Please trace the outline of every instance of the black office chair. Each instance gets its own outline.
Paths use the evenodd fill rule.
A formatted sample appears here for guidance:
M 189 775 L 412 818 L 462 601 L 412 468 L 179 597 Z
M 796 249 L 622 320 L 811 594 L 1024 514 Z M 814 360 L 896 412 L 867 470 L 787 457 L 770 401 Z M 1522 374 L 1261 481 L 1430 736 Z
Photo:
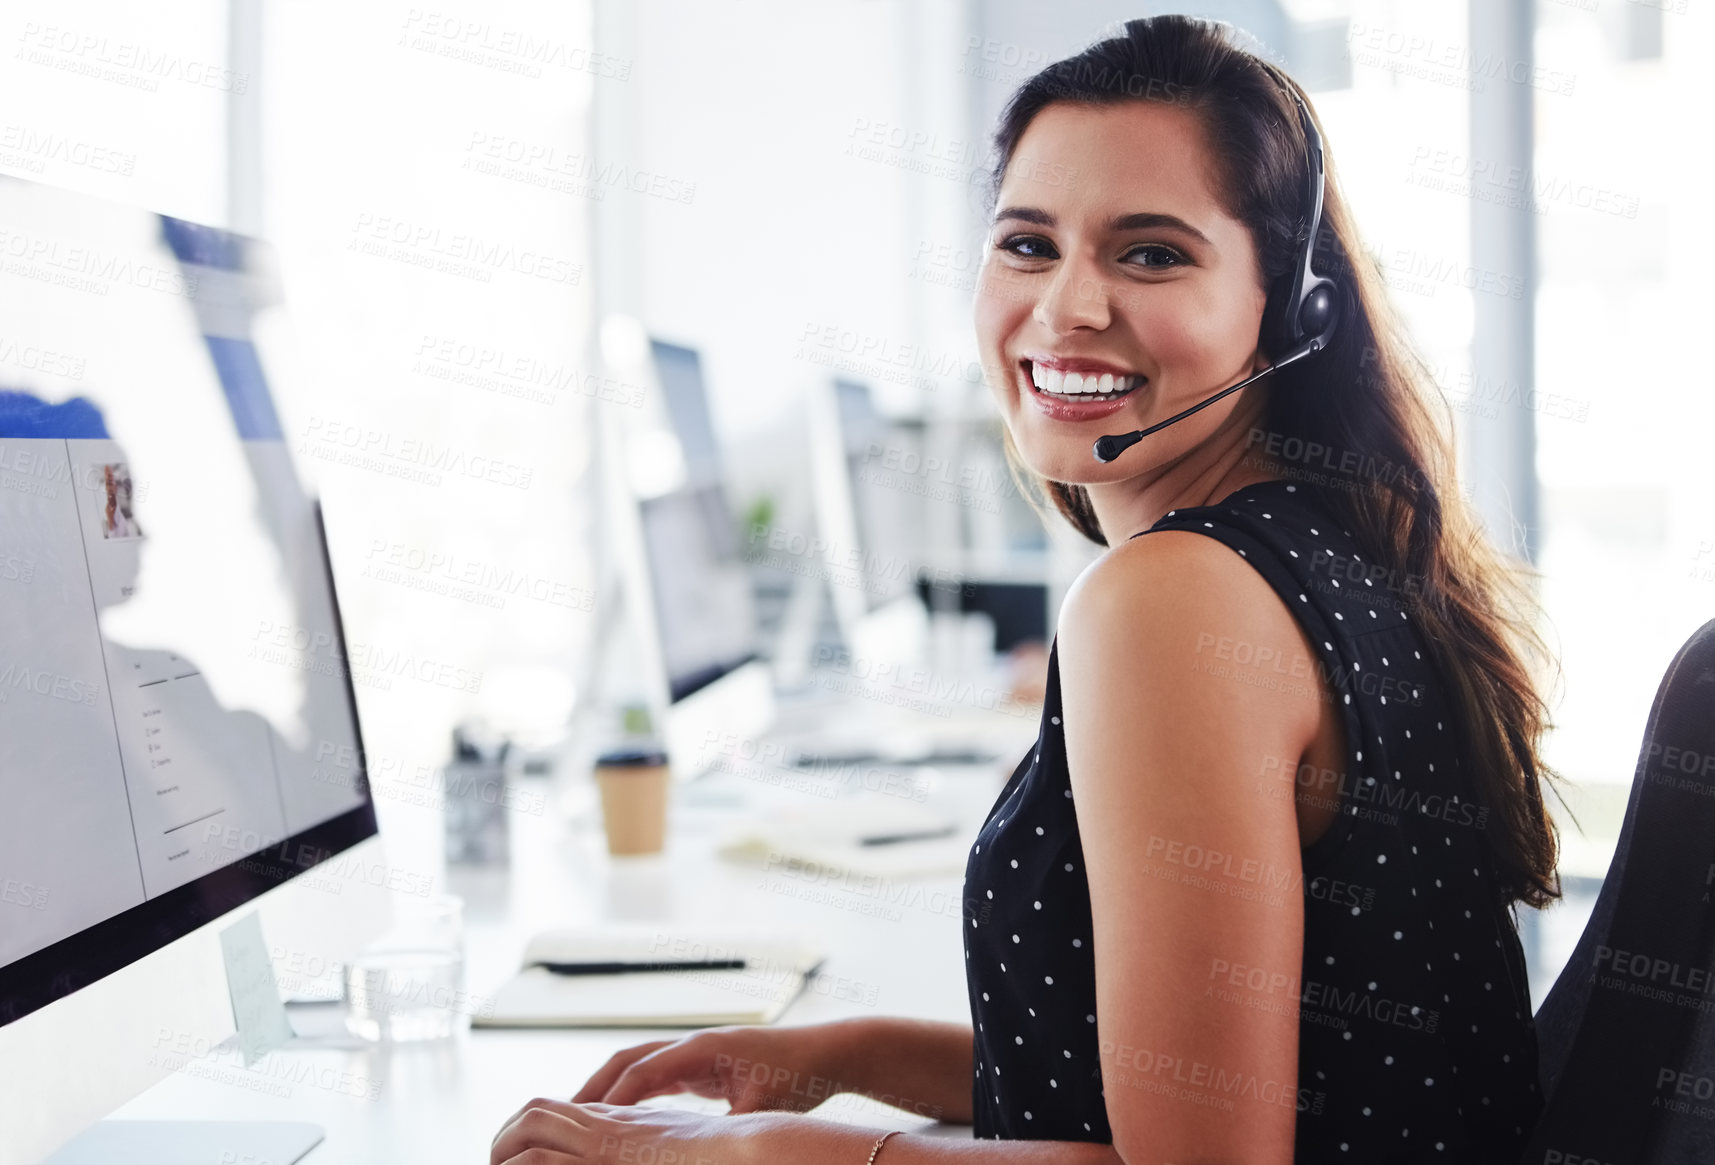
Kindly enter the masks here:
M 1536 1015 L 1545 1109 L 1523 1161 L 1530 1165 L 1585 1160 L 1611 1165 L 1715 1162 L 1715 620 L 1701 627 L 1672 660 L 1652 708 L 1616 852 L 1581 940 Z

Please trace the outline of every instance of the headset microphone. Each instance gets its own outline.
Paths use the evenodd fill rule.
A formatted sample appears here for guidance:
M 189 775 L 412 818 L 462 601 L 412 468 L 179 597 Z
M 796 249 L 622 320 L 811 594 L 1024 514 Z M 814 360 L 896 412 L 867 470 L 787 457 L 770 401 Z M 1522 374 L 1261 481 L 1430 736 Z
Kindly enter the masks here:
M 1299 360 L 1320 349 L 1323 345 L 1321 337 L 1314 337 L 1268 367 L 1165 420 L 1144 429 L 1121 435 L 1109 435 L 1101 437 L 1094 443 L 1093 450 L 1096 460 L 1103 463 L 1111 462 L 1120 454 L 1147 435 L 1180 421 L 1231 393 L 1238 391 L 1278 370 Z
M 1314 247 L 1321 225 L 1325 181 L 1322 140 L 1305 103 L 1294 88 L 1283 80 L 1283 88 L 1296 104 L 1307 149 L 1306 203 L 1309 209 L 1306 234 L 1289 283 L 1275 289 L 1264 312 L 1264 341 L 1277 349 L 1291 349 L 1266 368 L 1159 423 L 1130 433 L 1103 436 L 1094 443 L 1093 454 L 1098 462 L 1109 463 L 1143 437 L 1182 420 L 1222 398 L 1327 346 L 1338 319 L 1337 284 L 1313 270 Z

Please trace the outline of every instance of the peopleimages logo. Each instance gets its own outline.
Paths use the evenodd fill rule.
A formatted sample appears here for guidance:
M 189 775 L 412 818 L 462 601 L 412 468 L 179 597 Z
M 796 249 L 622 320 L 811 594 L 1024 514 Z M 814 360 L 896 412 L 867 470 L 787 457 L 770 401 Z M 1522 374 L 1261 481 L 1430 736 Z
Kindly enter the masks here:
M 1569 96 L 1575 92 L 1577 75 L 1550 68 L 1523 58 L 1511 58 L 1502 53 L 1474 52 L 1470 47 L 1394 27 L 1353 22 L 1346 35 L 1348 56 L 1354 63 L 1459 86 L 1474 92 L 1483 92 L 1489 80 L 1530 86 L 1546 93 Z
M 1359 814 L 1385 820 L 1398 820 L 1400 814 L 1432 817 L 1444 822 L 1484 830 L 1490 815 L 1489 807 L 1460 799 L 1456 794 L 1427 793 L 1404 781 L 1400 770 L 1394 770 L 1393 779 L 1377 781 L 1362 774 L 1297 763 L 1296 759 L 1272 755 L 1265 758 L 1257 775 L 1273 790 L 1294 793 L 1325 804 L 1344 805 L 1350 800 Z
M 359 212 L 354 223 L 348 249 L 446 273 L 489 282 L 497 269 L 558 284 L 576 285 L 581 281 L 582 263 L 529 247 L 520 247 L 466 232 L 445 229 L 436 224 L 410 221 L 393 216 Z
M 1439 1027 L 1439 1011 L 1390 998 L 1383 992 L 1348 989 L 1312 979 L 1304 980 L 1275 970 L 1214 958 L 1207 979 L 1223 1001 L 1253 1005 L 1251 1000 L 1275 998 L 1292 1003 L 1286 1010 L 1295 1011 L 1303 1021 L 1312 1022 L 1334 1019 L 1328 1026 L 1347 1028 L 1346 1020 L 1355 1018 L 1432 1033 Z
M 1420 471 L 1375 455 L 1337 447 L 1293 435 L 1253 427 L 1247 432 L 1246 451 L 1259 447 L 1267 457 L 1291 463 L 1293 468 L 1300 466 L 1324 471 L 1346 479 L 1365 479 L 1386 485 L 1413 484 L 1420 488 L 1429 484 Z
M 56 162 L 104 173 L 129 177 L 135 168 L 136 156 L 82 140 L 9 122 L 0 131 L 0 160 L 31 173 L 43 173 L 48 162 Z
M 472 343 L 453 337 L 424 332 L 416 346 L 411 371 L 436 380 L 478 388 L 498 394 L 550 405 L 568 395 L 577 395 L 639 408 L 644 402 L 644 389 L 638 385 L 550 361 L 533 354 L 510 350 L 501 345 Z
M 439 486 L 443 474 L 515 488 L 530 489 L 533 479 L 534 467 L 475 453 L 450 444 L 441 444 L 429 439 L 395 433 L 337 419 L 311 416 L 299 442 L 298 453 L 359 468 L 366 468 Z
M 1200 845 L 1152 835 L 1146 844 L 1145 857 L 1151 861 L 1177 867 L 1196 875 L 1256 886 L 1268 890 L 1299 892 L 1312 899 L 1349 908 L 1354 915 L 1373 907 L 1376 892 L 1373 888 L 1323 876 L 1306 880 L 1298 867 L 1282 866 Z
M 4 260 L 6 273 L 97 295 L 107 295 L 112 286 L 127 286 L 183 298 L 196 298 L 197 280 L 171 266 L 138 260 L 129 255 L 108 252 L 84 243 L 41 237 L 0 228 L 0 260 Z
M 1282 1081 L 1270 1080 L 1239 1069 L 1229 1070 L 1225 1067 L 1104 1039 L 1099 1042 L 1101 1059 L 1115 1067 L 1101 1073 L 1104 1085 L 1114 1083 L 1169 1096 L 1191 1103 L 1232 1111 L 1238 1099 L 1292 1108 L 1299 1112 L 1321 1113 L 1325 1100 L 1325 1093 Z
M 1708 997 L 1715 996 L 1715 973 L 1708 967 L 1694 966 L 1640 952 L 1634 952 L 1601 945 L 1596 948 L 1594 964 L 1598 971 L 1606 970 L 1612 976 L 1622 977 L 1653 988 L 1687 992 L 1697 996 Z
M 23 692 L 67 702 L 94 706 L 102 689 L 97 684 L 44 669 L 33 668 L 15 661 L 0 663 L 0 702 L 5 702 L 11 693 Z
M 20 34 L 17 59 L 150 92 L 158 91 L 162 80 L 244 96 L 250 83 L 248 74 L 141 44 L 56 25 L 26 21 Z
M 577 43 L 538 34 L 528 29 L 495 25 L 487 20 L 465 18 L 458 15 L 412 7 L 401 24 L 400 46 L 535 79 L 540 78 L 548 68 L 589 74 L 599 78 L 628 81 L 634 64 L 630 59 L 596 52 Z
M 25 881 L 8 878 L 0 882 L 0 903 L 40 911 L 47 910 L 49 893 L 47 888 Z
M 594 592 L 573 584 L 569 580 L 547 576 L 524 569 L 464 557 L 454 551 L 428 550 L 378 538 L 371 541 L 362 576 L 503 609 L 511 597 L 587 612 L 594 610 Z
M 314 630 L 260 619 L 247 651 L 247 657 L 322 675 L 349 676 L 354 684 L 389 689 L 391 678 L 404 678 L 459 691 L 480 692 L 484 675 L 461 666 L 374 643 L 350 641 L 342 651 L 330 631 Z

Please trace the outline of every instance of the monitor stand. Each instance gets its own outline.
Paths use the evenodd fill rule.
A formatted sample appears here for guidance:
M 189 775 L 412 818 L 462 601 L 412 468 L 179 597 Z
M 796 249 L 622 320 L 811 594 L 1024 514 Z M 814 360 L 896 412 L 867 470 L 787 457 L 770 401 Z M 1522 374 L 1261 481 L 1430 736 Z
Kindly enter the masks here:
M 323 1129 L 316 1125 L 298 1122 L 144 1121 L 104 1120 L 91 1127 L 48 1159 L 45 1165 L 112 1165 L 116 1162 L 149 1162 L 164 1165 L 220 1165 L 237 1161 L 259 1165 L 293 1165 L 324 1139 Z

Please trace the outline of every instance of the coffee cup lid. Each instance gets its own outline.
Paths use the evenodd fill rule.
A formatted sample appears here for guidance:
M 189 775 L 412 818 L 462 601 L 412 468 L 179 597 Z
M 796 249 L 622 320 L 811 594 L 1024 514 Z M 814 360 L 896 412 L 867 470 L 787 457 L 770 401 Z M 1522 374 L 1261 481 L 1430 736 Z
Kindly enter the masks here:
M 623 749 L 606 752 L 600 755 L 596 761 L 597 767 L 649 767 L 666 765 L 668 761 L 666 753 L 658 749 Z

